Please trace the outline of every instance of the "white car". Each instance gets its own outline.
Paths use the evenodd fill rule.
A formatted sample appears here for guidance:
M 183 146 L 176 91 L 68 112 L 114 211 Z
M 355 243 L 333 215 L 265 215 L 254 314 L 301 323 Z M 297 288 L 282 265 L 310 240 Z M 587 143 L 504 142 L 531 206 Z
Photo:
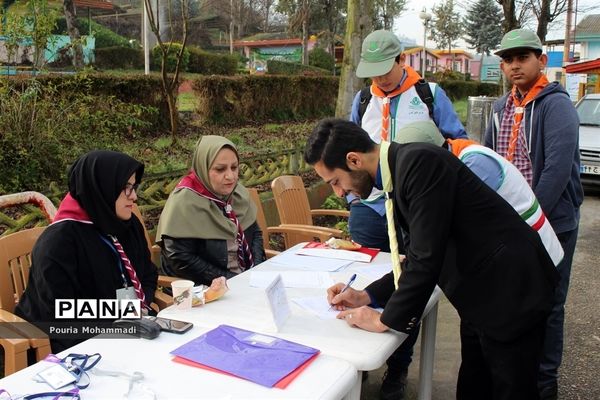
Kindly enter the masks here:
M 579 101 L 576 106 L 580 121 L 579 136 L 579 143 L 581 159 L 581 165 L 580 172 L 581 180 L 584 185 L 589 185 L 600 186 L 600 94 L 588 94 Z

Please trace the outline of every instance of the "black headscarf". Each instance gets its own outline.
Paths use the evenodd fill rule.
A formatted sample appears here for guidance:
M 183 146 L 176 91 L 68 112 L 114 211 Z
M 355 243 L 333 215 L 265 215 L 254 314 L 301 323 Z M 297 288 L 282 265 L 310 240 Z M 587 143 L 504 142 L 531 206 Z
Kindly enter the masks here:
M 115 211 L 115 203 L 131 176 L 135 172 L 135 183 L 140 183 L 144 170 L 144 165 L 124 153 L 102 150 L 94 150 L 80 157 L 72 166 L 69 171 L 69 180 L 68 185 L 70 194 L 88 214 L 91 220 L 100 231 L 105 234 L 119 235 L 129 228 L 130 222 L 119 219 Z

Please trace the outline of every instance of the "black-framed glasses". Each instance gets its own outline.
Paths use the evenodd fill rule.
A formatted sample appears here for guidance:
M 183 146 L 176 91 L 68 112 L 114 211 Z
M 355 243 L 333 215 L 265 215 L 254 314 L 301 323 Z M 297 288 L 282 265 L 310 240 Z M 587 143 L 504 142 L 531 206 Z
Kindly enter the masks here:
M 137 192 L 139 185 L 139 183 L 132 184 L 128 183 L 127 183 L 123 189 L 124 192 L 127 197 L 131 196 L 131 195 L 134 191 Z

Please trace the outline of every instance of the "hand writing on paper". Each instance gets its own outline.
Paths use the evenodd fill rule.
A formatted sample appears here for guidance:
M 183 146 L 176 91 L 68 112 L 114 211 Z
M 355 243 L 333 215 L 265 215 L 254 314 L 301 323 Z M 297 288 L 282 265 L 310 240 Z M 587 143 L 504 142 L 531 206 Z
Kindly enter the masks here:
M 342 311 L 347 308 L 354 308 L 369 304 L 371 300 L 365 290 L 356 290 L 350 287 L 344 289 L 347 285 L 343 283 L 338 283 L 327 289 L 327 299 L 334 309 Z
M 386 325 L 382 323 L 380 319 L 381 313 L 367 306 L 363 306 L 359 308 L 350 309 L 340 312 L 337 316 L 338 319 L 343 319 L 351 326 L 355 326 L 362 329 L 373 332 L 383 332 L 389 329 Z

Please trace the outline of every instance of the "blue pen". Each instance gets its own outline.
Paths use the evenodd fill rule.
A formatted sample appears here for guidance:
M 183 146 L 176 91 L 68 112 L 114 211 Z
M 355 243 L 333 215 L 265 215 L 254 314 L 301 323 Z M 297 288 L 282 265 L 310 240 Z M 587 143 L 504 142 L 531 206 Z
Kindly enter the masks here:
M 355 274 L 353 274 L 350 278 L 346 285 L 345 285 L 341 291 L 338 295 L 344 293 L 347 289 L 351 287 L 351 286 L 355 280 L 357 275 Z M 333 307 L 333 306 L 332 304 L 329 309 L 330 311 Z

